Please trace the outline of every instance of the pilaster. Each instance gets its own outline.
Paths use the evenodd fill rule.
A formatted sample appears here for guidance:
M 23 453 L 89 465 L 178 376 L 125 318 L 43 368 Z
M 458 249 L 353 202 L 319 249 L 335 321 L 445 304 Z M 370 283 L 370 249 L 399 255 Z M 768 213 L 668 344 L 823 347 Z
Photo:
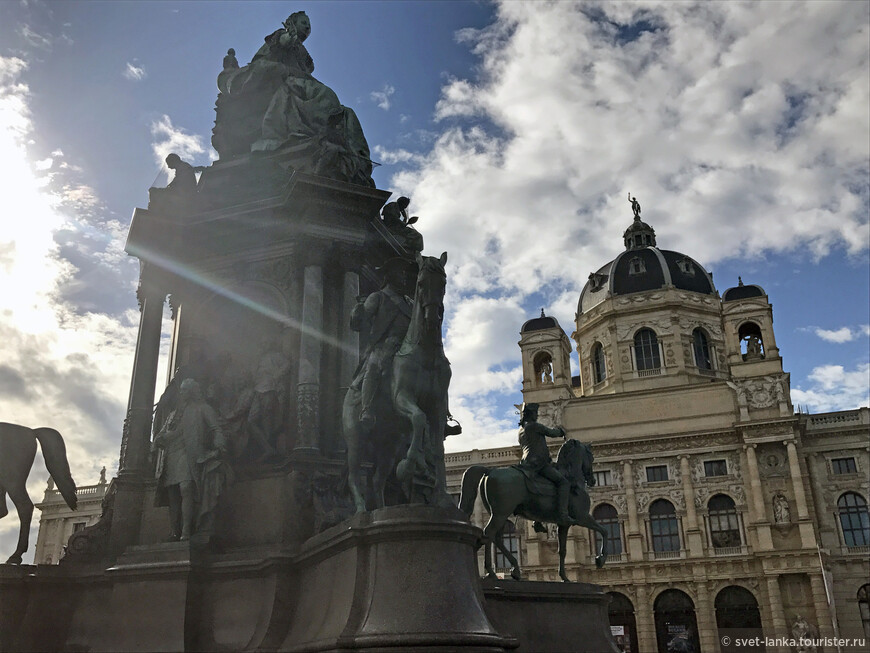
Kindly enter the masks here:
M 699 557 L 703 555 L 703 545 L 702 534 L 698 523 L 696 509 L 694 501 L 694 493 L 688 456 L 684 455 L 680 457 L 681 473 L 681 477 L 686 508 L 686 546 L 689 557 Z
M 773 550 L 773 544 L 770 529 L 770 525 L 766 513 L 763 494 L 758 467 L 755 444 L 743 445 L 749 471 L 750 491 L 751 495 L 750 510 L 751 521 L 757 537 L 757 546 L 759 550 Z
M 698 634 L 701 651 L 716 651 L 718 647 L 718 631 L 715 614 L 708 586 L 706 580 L 700 580 L 694 584 L 697 592 L 696 614 L 698 629 Z
M 323 319 L 323 266 L 318 262 L 304 266 L 303 278 L 302 321 L 300 343 L 297 393 L 297 410 L 298 436 L 294 451 L 319 453 L 320 413 L 320 385 Z
M 625 485 L 626 499 L 629 514 L 627 540 L 629 557 L 631 561 L 639 562 L 643 560 L 643 546 L 642 537 L 640 532 L 636 498 L 634 486 L 634 479 L 631 461 L 623 461 L 623 477 Z
M 790 631 L 787 624 L 779 586 L 778 578 L 774 576 L 768 576 L 766 580 L 768 595 L 768 601 L 770 608 L 771 620 L 773 627 L 773 632 L 769 635 L 775 638 L 784 638 L 790 636 Z M 790 647 L 770 647 L 768 650 L 772 653 L 790 653 Z

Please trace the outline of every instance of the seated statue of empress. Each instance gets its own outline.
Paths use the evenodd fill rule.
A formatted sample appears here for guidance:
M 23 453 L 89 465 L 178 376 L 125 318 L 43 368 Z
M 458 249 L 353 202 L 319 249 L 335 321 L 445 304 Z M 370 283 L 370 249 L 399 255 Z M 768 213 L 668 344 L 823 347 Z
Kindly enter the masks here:
M 223 97 L 218 98 L 214 145 L 220 154 L 225 149 L 231 156 L 241 154 L 242 147 L 251 152 L 285 151 L 291 153 L 291 162 L 299 170 L 372 186 L 370 151 L 361 126 L 353 110 L 341 104 L 335 92 L 312 75 L 314 63 L 304 44 L 311 31 L 310 20 L 304 12 L 295 12 L 286 20 L 283 27 L 265 38 L 265 43 L 254 56 L 250 64 L 241 68 L 225 68 L 217 80 Z M 259 124 L 243 125 L 255 119 Z

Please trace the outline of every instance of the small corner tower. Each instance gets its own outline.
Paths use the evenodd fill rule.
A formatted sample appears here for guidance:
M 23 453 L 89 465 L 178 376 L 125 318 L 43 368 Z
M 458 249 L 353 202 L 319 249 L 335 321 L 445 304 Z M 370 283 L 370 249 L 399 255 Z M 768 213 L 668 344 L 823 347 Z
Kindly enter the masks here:
M 750 407 L 756 412 L 766 409 L 772 413 L 770 417 L 792 415 L 789 375 L 783 371 L 782 361 L 774 337 L 772 307 L 764 290 L 758 285 L 743 283 L 742 278 L 738 277 L 738 285 L 725 291 L 722 296 L 722 309 L 726 352 L 731 372 L 733 386 L 737 395 L 742 419 L 748 419 Z
M 523 371 L 523 386 L 524 402 L 540 402 L 571 395 L 571 380 L 570 359 L 571 347 L 569 339 L 555 318 L 546 315 L 542 308 L 540 317 L 529 320 L 522 325 L 519 344 L 521 351 Z

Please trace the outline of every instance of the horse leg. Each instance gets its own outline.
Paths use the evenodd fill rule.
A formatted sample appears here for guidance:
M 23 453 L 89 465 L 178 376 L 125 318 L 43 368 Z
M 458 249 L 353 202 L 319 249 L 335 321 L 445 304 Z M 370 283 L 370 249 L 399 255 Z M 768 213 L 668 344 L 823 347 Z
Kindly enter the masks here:
M 595 558 L 595 563 L 597 568 L 601 568 L 605 563 L 607 555 L 607 532 L 605 528 L 595 520 L 587 512 L 579 518 L 579 525 L 583 526 L 601 535 L 601 543 Z
M 558 527 L 559 576 L 565 582 L 571 582 L 569 578 L 567 577 L 565 569 L 565 562 L 567 547 L 567 535 L 571 524 L 559 524 Z
M 484 579 L 496 579 L 497 577 L 492 565 L 492 550 L 490 542 L 485 538 L 480 541 L 484 547 L 484 568 L 485 572 Z
M 412 429 L 412 437 L 406 458 L 422 469 L 426 469 L 423 444 L 428 436 L 428 427 L 426 415 L 416 403 L 415 399 L 404 392 L 399 392 L 395 397 L 394 403 L 396 411 L 410 422 Z
M 347 438 L 347 445 L 348 483 L 352 495 L 357 513 L 361 513 L 366 511 L 366 503 L 364 494 L 361 488 L 362 484 L 359 457 L 359 439 Z
M 10 498 L 16 507 L 20 523 L 20 529 L 18 543 L 16 550 L 7 560 L 7 564 L 21 564 L 23 553 L 27 551 L 29 538 L 29 532 L 33 510 L 34 506 L 27 493 L 26 486 L 22 483 L 20 487 L 16 487 L 8 491 Z
M 6 503 L 6 492 L 4 487 L 0 484 L 0 518 L 5 517 L 8 513 L 8 509 Z
M 511 571 L 511 577 L 515 580 L 522 580 L 520 567 L 518 561 L 509 549 L 504 545 L 503 538 L 503 528 L 497 532 L 495 536 L 495 544 L 498 549 L 510 562 L 512 566 Z

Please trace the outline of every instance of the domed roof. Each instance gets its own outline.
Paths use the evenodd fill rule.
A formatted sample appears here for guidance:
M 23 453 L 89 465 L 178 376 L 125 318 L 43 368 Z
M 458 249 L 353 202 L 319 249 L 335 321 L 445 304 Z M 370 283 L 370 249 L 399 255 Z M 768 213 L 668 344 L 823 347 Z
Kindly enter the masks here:
M 744 285 L 741 277 L 738 277 L 738 286 L 727 289 L 723 294 L 722 297 L 723 302 L 727 301 L 731 301 L 764 296 L 766 293 L 760 286 L 752 284 L 748 285 Z
M 582 290 L 578 305 L 578 314 L 582 314 L 610 297 L 654 290 L 666 287 L 671 287 L 702 294 L 715 295 L 716 291 L 710 274 L 692 258 L 682 253 L 657 248 L 654 229 L 640 220 L 640 206 L 633 200 L 635 212 L 633 224 L 623 234 L 626 250 L 592 274 Z
M 546 316 L 542 308 L 540 317 L 534 318 L 525 322 L 521 328 L 521 333 L 525 333 L 547 329 L 555 327 L 561 328 L 558 322 L 554 317 Z

